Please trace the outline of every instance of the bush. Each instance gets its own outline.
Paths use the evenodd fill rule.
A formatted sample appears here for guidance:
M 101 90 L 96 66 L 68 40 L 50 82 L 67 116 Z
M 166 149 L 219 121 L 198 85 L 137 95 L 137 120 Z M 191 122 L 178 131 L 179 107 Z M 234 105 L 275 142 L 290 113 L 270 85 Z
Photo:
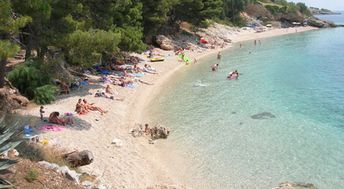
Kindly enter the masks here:
M 33 99 L 35 103 L 40 104 L 48 104 L 55 100 L 55 96 L 58 90 L 59 89 L 55 86 L 51 85 L 46 85 L 39 87 L 34 90 L 34 97 Z
M 46 67 L 44 67 L 43 63 L 42 63 L 38 61 L 28 61 L 23 64 L 16 66 L 14 70 L 13 70 L 8 74 L 8 78 L 12 83 L 23 95 L 27 97 L 31 100 L 35 97 L 35 92 L 36 88 L 49 84 L 50 84 L 51 80 L 52 80 L 50 74 L 46 71 Z
M 49 65 L 43 63 L 39 61 L 28 61 L 23 64 L 15 67 L 15 69 L 11 71 L 8 75 L 9 79 L 16 88 L 25 96 L 31 100 L 33 99 L 37 104 L 45 104 L 50 103 L 55 100 L 55 96 L 57 91 L 57 87 L 51 85 L 52 78 L 50 73 L 49 75 Z
M 143 40 L 143 29 L 138 27 L 126 27 L 118 29 L 120 34 L 121 32 L 121 41 L 119 44 L 120 49 L 124 51 L 139 52 L 141 52 L 147 48 L 147 46 L 143 43 L 142 38 Z
M 33 182 L 38 179 L 39 174 L 37 170 L 33 168 L 30 168 L 27 173 L 25 177 L 26 180 L 31 183 L 32 182 Z

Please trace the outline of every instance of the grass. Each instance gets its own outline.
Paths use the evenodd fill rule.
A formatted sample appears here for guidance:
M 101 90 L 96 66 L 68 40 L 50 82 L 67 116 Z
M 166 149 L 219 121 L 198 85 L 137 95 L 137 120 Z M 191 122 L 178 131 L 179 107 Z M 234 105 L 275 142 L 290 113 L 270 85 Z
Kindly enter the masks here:
M 34 182 L 38 178 L 39 174 L 38 170 L 37 170 L 33 168 L 29 168 L 29 169 L 26 174 L 25 179 L 27 181 L 30 183 Z
M 17 147 L 17 149 L 22 157 L 26 159 L 31 159 L 29 160 L 37 162 L 40 161 L 46 161 L 50 163 L 54 163 L 59 165 L 60 166 L 67 166 L 70 168 L 72 168 L 67 161 L 64 160 L 63 155 L 67 153 L 67 151 L 63 149 L 54 147 L 55 146 L 48 146 L 33 144 L 22 143 L 22 144 Z

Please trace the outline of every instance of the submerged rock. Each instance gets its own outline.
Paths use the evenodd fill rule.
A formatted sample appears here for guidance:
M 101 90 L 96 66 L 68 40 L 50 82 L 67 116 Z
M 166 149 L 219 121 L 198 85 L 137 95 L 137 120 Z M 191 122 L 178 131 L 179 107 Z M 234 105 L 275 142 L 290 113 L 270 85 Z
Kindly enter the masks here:
M 261 112 L 263 113 L 259 113 L 251 116 L 252 119 L 258 119 L 262 120 L 263 119 L 267 119 L 276 118 L 276 116 L 269 112 Z
M 272 188 L 275 189 L 317 189 L 313 184 L 309 183 L 304 183 L 300 182 L 292 183 L 287 182 L 285 183 L 281 183 L 278 187 Z

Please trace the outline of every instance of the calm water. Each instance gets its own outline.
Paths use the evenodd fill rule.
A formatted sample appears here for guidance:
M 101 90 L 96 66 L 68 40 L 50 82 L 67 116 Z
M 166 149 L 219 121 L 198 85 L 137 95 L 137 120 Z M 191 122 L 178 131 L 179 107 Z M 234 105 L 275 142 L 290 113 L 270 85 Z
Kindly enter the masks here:
M 252 42 L 243 43 L 243 48 L 235 47 L 224 53 L 218 72 L 214 73 L 210 72 L 210 65 L 216 62 L 215 57 L 207 58 L 204 63 L 187 67 L 179 72 L 153 103 L 149 112 L 156 121 L 168 126 L 173 130 L 171 137 L 165 142 L 159 143 L 160 147 L 167 149 L 173 147 L 180 156 L 193 162 L 182 165 L 186 184 L 195 188 L 237 189 L 241 188 L 250 189 L 255 188 L 259 189 L 272 188 L 285 181 L 313 183 L 321 189 L 344 189 L 344 28 L 336 28 L 266 39 L 262 40 L 262 44 L 255 47 Z M 242 73 L 238 81 L 230 81 L 226 80 L 227 73 L 235 69 Z

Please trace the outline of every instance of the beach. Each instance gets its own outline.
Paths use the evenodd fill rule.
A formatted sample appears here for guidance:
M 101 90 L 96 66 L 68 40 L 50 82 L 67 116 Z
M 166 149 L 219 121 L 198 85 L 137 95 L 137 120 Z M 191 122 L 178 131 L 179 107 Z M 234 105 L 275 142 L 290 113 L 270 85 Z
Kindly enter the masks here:
M 178 61 L 178 57 L 174 55 L 173 51 L 162 51 L 161 49 L 160 53 L 166 56 L 165 62 L 149 63 L 152 67 L 156 68 L 159 74 L 152 75 L 146 74 L 143 80 L 155 85 L 150 85 L 140 84 L 134 89 L 125 88 L 113 86 L 125 100 L 119 101 L 102 98 L 95 98 L 94 93 L 98 90 L 103 89 L 105 85 L 97 83 L 68 95 L 61 96 L 55 103 L 45 106 L 46 116 L 51 112 L 55 111 L 64 112 L 74 112 L 76 102 L 80 98 L 86 98 L 87 100 L 108 111 L 105 115 L 101 115 L 95 112 L 80 116 L 76 116 L 77 122 L 75 127 L 70 127 L 59 132 L 50 132 L 42 134 L 42 137 L 47 139 L 49 143 L 55 145 L 72 150 L 89 150 L 93 152 L 95 161 L 91 164 L 82 168 L 83 171 L 96 175 L 104 184 L 110 188 L 145 188 L 156 185 L 184 185 L 182 179 L 178 178 L 178 172 L 171 173 L 171 165 L 167 165 L 160 154 L 158 149 L 153 145 L 148 143 L 148 137 L 142 137 L 134 138 L 128 131 L 134 127 L 135 123 L 150 123 L 151 119 L 147 116 L 146 111 L 147 107 L 164 88 L 179 70 L 186 69 L 194 65 L 193 61 L 188 65 Z M 232 42 L 239 43 L 243 41 L 247 41 L 308 31 L 316 29 L 312 27 L 298 27 L 296 32 L 296 28 L 282 29 L 273 29 L 260 33 L 256 33 L 252 30 L 242 31 L 232 37 Z M 211 49 L 200 52 L 186 51 L 187 56 L 192 60 L 197 59 L 199 63 L 201 59 L 210 56 L 215 56 L 219 51 L 223 51 L 232 46 L 228 45 L 223 48 Z M 31 116 L 39 117 L 39 107 L 32 107 L 20 113 Z M 123 142 L 123 146 L 117 147 L 110 143 L 115 139 L 119 139 Z M 159 142 L 170 142 L 168 140 L 158 141 Z M 147 60 L 143 55 L 137 55 L 139 56 Z M 174 156 L 172 150 L 169 155 Z M 140 62 L 140 67 L 144 64 Z

